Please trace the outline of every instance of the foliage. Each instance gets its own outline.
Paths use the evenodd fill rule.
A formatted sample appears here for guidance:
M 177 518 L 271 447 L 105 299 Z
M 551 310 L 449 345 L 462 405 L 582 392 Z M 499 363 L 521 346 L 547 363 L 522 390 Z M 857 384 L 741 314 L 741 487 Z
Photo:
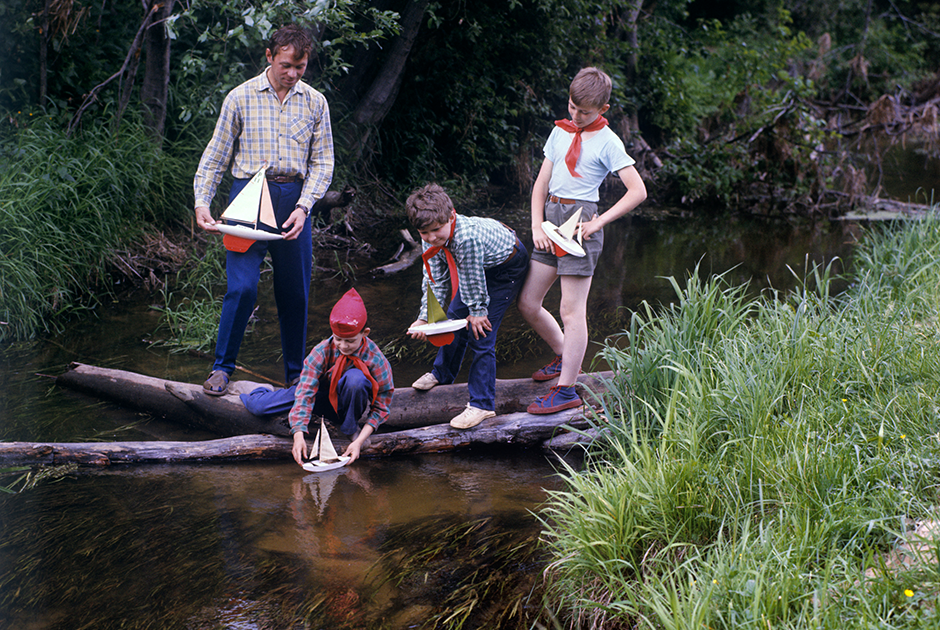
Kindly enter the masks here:
M 560 42 L 552 42 L 558 23 L 553 17 L 563 11 L 562 2 L 546 0 L 528 3 L 488 0 L 472 5 L 431 3 L 427 28 L 422 30 L 411 54 L 411 70 L 405 78 L 395 107 L 380 127 L 379 142 L 384 161 L 379 174 L 405 187 L 425 182 L 464 178 L 471 183 L 484 181 L 495 172 L 510 165 L 517 155 L 530 149 L 533 136 L 542 136 L 542 129 L 535 130 L 533 114 L 544 119 L 562 114 L 569 75 L 566 57 L 554 55 Z
M 936 331 L 940 278 L 940 214 L 871 235 L 861 247 L 851 288 L 843 296 L 831 296 L 828 268 L 806 269 L 802 286 L 795 293 L 747 300 L 743 288 L 727 286 L 720 277 L 701 283 L 693 274 L 684 290 L 674 281 L 678 303 L 660 314 L 636 314 L 621 350 L 611 344 L 602 354 L 622 379 L 604 401 L 597 428 L 603 429 L 583 471 L 566 468 L 567 490 L 553 494 L 544 517 L 546 539 L 555 559 L 548 570 L 556 603 L 574 627 L 734 628 L 743 627 L 881 627 L 889 617 L 893 627 L 920 627 L 936 613 L 927 603 L 940 595 L 934 540 L 923 565 L 899 566 L 884 554 L 924 519 L 937 520 L 936 487 L 940 481 L 937 398 L 940 393 L 940 338 Z
M 141 126 L 128 125 L 117 137 L 103 124 L 84 129 L 79 135 L 67 139 L 61 129 L 49 121 L 22 119 L 16 128 L 5 124 L 0 139 L 0 322 L 0 339 L 25 339 L 56 328 L 64 315 L 86 308 L 88 293 L 100 286 L 109 273 L 109 260 L 116 250 L 138 237 L 149 224 L 164 224 L 180 216 L 190 207 L 188 179 L 182 173 L 191 173 L 194 165 L 170 152 L 157 149 Z
M 250 77 L 258 74 L 266 66 L 264 51 L 269 37 L 282 24 L 295 23 L 325 32 L 322 41 L 316 42 L 310 64 L 316 76 L 312 84 L 329 96 L 332 81 L 350 70 L 343 58 L 352 47 L 371 45 L 398 33 L 397 14 L 391 11 L 382 11 L 360 0 L 317 1 L 309 4 L 299 4 L 286 0 L 223 2 L 216 0 L 197 0 L 172 17 L 168 24 L 169 32 L 177 47 L 183 49 L 180 55 L 179 70 L 175 75 L 175 90 L 179 117 L 184 122 L 199 116 L 212 123 L 224 97 L 230 90 Z
M 169 347 L 178 352 L 191 350 L 204 351 L 212 349 L 216 341 L 223 300 L 217 288 L 225 286 L 225 250 L 221 247 L 207 247 L 204 253 L 194 253 L 193 259 L 177 275 L 173 288 L 164 288 L 161 292 L 163 305 L 161 321 L 156 332 L 158 336 L 163 329 L 169 334 L 169 338 L 158 341 L 153 345 Z
M 741 111 L 738 121 L 723 124 L 714 136 L 701 140 L 679 137 L 667 147 L 671 158 L 661 172 L 663 189 L 684 204 L 705 201 L 732 207 L 757 203 L 766 214 L 776 210 L 789 210 L 796 204 L 814 208 L 824 191 L 832 188 L 839 168 L 848 158 L 845 151 L 827 149 L 836 144 L 836 136 L 819 116 L 808 96 L 808 86 L 799 79 L 791 82 L 785 78 L 780 82 L 791 89 L 758 92 L 760 98 L 748 99 L 747 111 Z

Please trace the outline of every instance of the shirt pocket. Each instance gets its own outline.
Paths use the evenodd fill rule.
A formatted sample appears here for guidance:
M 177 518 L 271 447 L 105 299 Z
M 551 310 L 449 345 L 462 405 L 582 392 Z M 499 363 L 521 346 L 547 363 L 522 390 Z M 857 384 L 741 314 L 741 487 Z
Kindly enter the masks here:
M 298 118 L 291 123 L 289 131 L 289 137 L 299 145 L 308 145 L 315 130 L 315 122 L 310 119 Z

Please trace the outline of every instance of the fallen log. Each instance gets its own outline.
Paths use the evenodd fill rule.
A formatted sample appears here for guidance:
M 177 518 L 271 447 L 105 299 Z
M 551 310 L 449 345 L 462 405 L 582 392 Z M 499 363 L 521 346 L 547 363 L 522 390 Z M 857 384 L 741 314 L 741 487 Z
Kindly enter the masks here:
M 166 420 L 181 423 L 225 436 L 261 433 L 289 436 L 289 428 L 286 415 L 256 416 L 247 411 L 238 396 L 261 385 L 255 382 L 232 380 L 229 394 L 222 396 L 207 396 L 200 385 L 156 378 L 132 372 L 73 363 L 69 370 L 56 378 L 57 385 L 109 400 L 135 410 L 145 412 Z M 382 432 L 445 423 L 462 411 L 469 399 L 467 384 L 440 385 L 427 392 L 402 387 L 395 391 L 388 421 L 381 427 Z M 496 413 L 501 416 L 524 411 L 536 396 L 546 392 L 550 383 L 538 383 L 529 379 L 496 379 Z M 598 394 L 606 390 L 605 382 L 613 376 L 612 371 L 579 375 L 579 385 Z
M 391 262 L 372 269 L 370 273 L 374 275 L 388 275 L 400 272 L 410 267 L 421 255 L 422 249 L 412 236 L 408 230 L 402 229 L 400 233 L 402 237 L 403 243 L 399 251 Z
M 200 463 L 257 460 L 282 460 L 291 458 L 292 439 L 271 435 L 245 435 L 206 441 L 187 442 L 169 441 L 93 443 L 42 443 L 20 442 L 0 443 L 0 465 L 54 465 L 73 463 L 87 467 L 104 467 L 117 464 L 174 463 Z M 553 437 L 568 431 L 568 427 L 583 429 L 589 425 L 582 408 L 545 415 L 534 415 L 522 412 L 488 419 L 473 429 L 464 431 L 455 429 L 446 424 L 372 435 L 361 451 L 363 457 L 389 456 L 401 454 L 438 453 L 488 445 L 507 444 L 526 447 L 539 446 Z M 349 442 L 341 438 L 334 440 L 338 451 L 342 451 Z
M 163 441 L 133 442 L 53 443 L 38 443 L 20 442 L 0 443 L 0 465 L 56 465 L 68 463 L 75 463 L 81 466 L 103 467 L 115 464 L 142 463 L 186 463 L 273 459 L 282 459 L 290 454 L 291 442 L 287 438 L 267 435 L 245 435 L 207 441 L 187 442 Z

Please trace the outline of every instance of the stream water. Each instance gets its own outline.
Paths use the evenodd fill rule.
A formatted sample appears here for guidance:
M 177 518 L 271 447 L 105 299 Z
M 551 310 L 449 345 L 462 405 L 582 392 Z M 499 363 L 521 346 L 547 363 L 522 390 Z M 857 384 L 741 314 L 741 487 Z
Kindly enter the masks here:
M 217 465 L 151 465 L 75 471 L 17 495 L 0 495 L 0 627 L 25 629 L 124 628 L 430 628 L 445 616 L 470 610 L 466 627 L 496 627 L 500 618 L 512 620 L 540 603 L 530 592 L 545 565 L 536 542 L 541 526 L 535 515 L 550 491 L 562 489 L 555 458 L 533 450 L 497 449 L 487 451 L 363 460 L 346 469 L 311 476 L 290 461 Z M 645 301 L 657 305 L 676 297 L 666 276 L 683 280 L 698 266 L 701 274 L 726 273 L 731 283 L 750 282 L 753 289 L 794 287 L 809 263 L 834 261 L 840 273 L 863 229 L 852 223 L 794 222 L 748 218 L 625 218 L 611 228 L 589 301 L 591 337 L 599 342 L 619 330 L 628 313 Z M 73 361 L 130 370 L 163 378 L 201 383 L 208 371 L 208 361 L 148 344 L 160 319 L 146 294 L 135 294 L 101 307 L 49 340 L 4 348 L 0 357 L 0 438 L 4 441 L 99 441 L 210 438 L 186 427 L 163 423 L 55 386 L 51 378 Z M 403 334 L 417 311 L 420 268 L 416 265 L 394 277 L 316 278 L 310 310 L 310 345 L 329 334 L 327 316 L 337 298 L 353 283 L 365 299 L 373 338 L 390 349 L 396 385 L 407 386 L 428 368 L 431 354 Z M 549 349 L 533 337 L 514 308 L 501 329 L 499 378 L 523 378 L 551 357 Z M 276 316 L 267 281 L 263 283 L 258 322 L 238 358 L 248 367 L 277 381 L 280 376 Z M 517 227 L 528 223 L 523 206 L 498 212 L 501 219 Z M 546 302 L 557 313 L 557 288 Z

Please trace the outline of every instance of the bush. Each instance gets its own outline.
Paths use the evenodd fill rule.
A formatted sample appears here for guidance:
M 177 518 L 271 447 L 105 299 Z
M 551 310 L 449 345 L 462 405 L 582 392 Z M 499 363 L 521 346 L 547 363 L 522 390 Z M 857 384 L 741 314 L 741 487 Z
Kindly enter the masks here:
M 25 339 L 57 328 L 65 314 L 89 307 L 93 287 L 105 285 L 112 255 L 156 224 L 161 229 L 172 220 L 188 216 L 192 203 L 191 183 L 195 165 L 155 146 L 143 128 L 126 122 L 116 137 L 103 125 L 92 124 L 70 139 L 54 125 L 41 121 L 3 129 L 0 139 L 0 327 L 0 340 Z

